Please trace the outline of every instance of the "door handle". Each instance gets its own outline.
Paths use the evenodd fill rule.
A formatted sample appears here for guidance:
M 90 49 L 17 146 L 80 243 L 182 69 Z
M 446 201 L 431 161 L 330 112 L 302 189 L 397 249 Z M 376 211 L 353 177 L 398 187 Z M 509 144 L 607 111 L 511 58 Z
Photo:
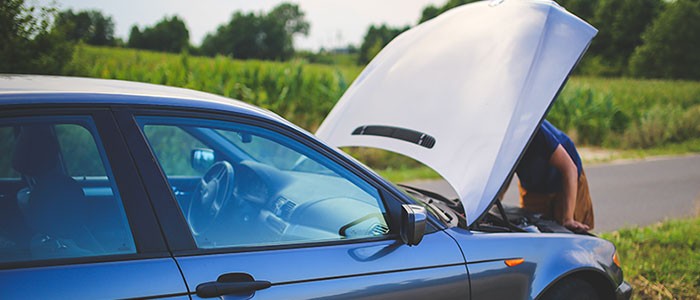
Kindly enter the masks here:
M 270 281 L 255 280 L 251 275 L 243 273 L 228 273 L 220 276 L 216 281 L 201 283 L 196 288 L 196 292 L 197 296 L 204 298 L 216 297 L 231 294 L 236 294 L 251 293 L 255 291 L 268 288 L 272 285 Z

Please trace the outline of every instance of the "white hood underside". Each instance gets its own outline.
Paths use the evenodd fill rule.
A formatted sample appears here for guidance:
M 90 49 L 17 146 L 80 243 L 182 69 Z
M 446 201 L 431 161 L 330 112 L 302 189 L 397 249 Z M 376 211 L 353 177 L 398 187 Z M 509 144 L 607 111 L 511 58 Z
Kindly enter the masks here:
M 472 223 L 489 207 L 573 67 L 598 31 L 551 1 L 523 0 L 507 0 L 495 6 L 490 2 L 480 2 L 455 8 L 402 34 L 383 49 L 352 84 L 321 125 L 316 135 L 333 147 L 358 146 L 380 148 L 409 156 L 436 170 L 454 188 L 463 204 L 468 222 Z

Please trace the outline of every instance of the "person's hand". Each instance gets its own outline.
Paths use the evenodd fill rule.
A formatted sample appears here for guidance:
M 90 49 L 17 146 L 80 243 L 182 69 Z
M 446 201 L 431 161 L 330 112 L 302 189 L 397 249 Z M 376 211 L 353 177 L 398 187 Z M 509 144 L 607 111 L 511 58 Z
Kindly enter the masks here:
M 582 232 L 590 230 L 590 227 L 587 225 L 579 222 L 572 219 L 565 219 L 562 225 L 569 229 L 570 230 L 576 232 Z

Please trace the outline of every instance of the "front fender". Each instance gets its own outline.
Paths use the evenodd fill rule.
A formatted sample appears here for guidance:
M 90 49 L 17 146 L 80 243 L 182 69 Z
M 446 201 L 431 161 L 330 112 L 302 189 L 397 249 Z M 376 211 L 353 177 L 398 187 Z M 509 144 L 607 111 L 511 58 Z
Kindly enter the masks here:
M 535 299 L 550 286 L 565 276 L 578 272 L 597 273 L 606 278 L 612 290 L 623 281 L 621 270 L 615 266 L 612 260 L 615 249 L 612 243 L 596 237 L 572 234 L 532 233 L 489 233 L 475 232 L 457 228 L 452 228 L 447 231 L 459 244 L 464 255 L 470 275 L 472 299 Z M 524 263 L 510 267 L 505 264 L 506 259 L 524 258 Z

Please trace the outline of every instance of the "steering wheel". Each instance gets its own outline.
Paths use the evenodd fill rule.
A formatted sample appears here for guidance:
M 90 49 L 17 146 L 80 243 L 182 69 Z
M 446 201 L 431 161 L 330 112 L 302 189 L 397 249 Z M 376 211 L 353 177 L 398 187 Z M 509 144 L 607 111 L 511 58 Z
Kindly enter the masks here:
M 187 215 L 187 220 L 192 230 L 194 235 L 201 235 L 209 229 L 224 208 L 232 194 L 232 190 L 234 185 L 234 170 L 231 164 L 225 161 L 220 161 L 213 164 L 202 177 L 200 181 L 192 194 Z

